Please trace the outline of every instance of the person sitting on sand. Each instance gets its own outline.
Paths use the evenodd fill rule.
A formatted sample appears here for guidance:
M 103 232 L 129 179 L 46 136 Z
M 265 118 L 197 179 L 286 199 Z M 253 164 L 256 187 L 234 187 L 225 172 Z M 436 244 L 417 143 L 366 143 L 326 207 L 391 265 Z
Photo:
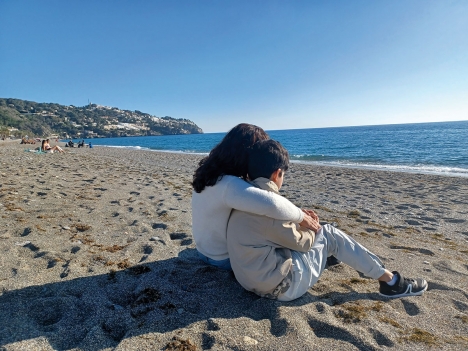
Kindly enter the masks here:
M 231 265 L 237 280 L 244 288 L 261 296 L 282 301 L 290 301 L 300 297 L 317 282 L 325 268 L 327 256 L 332 255 L 368 277 L 379 280 L 380 288 L 380 295 L 392 298 L 418 295 L 422 295 L 428 286 L 424 279 L 406 279 L 399 272 L 386 270 L 379 258 L 342 231 L 328 224 L 321 226 L 315 230 L 310 230 L 290 221 L 279 221 L 260 215 L 233 209 L 228 223 L 227 232 L 227 244 Z M 279 142 L 272 140 L 260 140 L 249 151 L 248 174 L 252 185 L 272 193 L 278 194 L 289 166 L 289 154 Z M 318 221 L 318 217 L 312 210 L 307 212 Z
M 63 149 L 58 146 L 51 147 L 49 143 L 49 139 L 47 139 L 42 141 L 42 151 L 43 151 L 47 152 L 52 153 L 55 151 L 57 151 L 61 153 L 64 153 Z
M 199 256 L 204 262 L 222 269 L 230 270 L 231 268 L 227 246 L 226 231 L 228 221 L 232 208 L 259 215 L 263 215 L 278 220 L 299 223 L 305 227 L 318 230 L 320 223 L 282 196 L 258 188 L 246 182 L 247 176 L 247 166 L 248 148 L 259 140 L 265 140 L 270 138 L 262 128 L 250 124 L 242 123 L 231 129 L 218 145 L 214 147 L 210 154 L 199 162 L 199 166 L 195 172 L 192 184 L 194 190 L 192 194 L 192 232 Z

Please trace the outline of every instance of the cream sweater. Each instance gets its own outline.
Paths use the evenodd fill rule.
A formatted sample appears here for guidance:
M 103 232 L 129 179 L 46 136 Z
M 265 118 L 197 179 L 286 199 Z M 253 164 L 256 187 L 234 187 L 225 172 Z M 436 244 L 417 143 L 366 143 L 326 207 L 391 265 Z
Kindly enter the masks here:
M 302 222 L 304 215 L 302 211 L 285 198 L 273 192 L 263 190 L 255 187 L 238 177 L 226 175 L 213 186 L 208 186 L 200 193 L 192 192 L 192 232 L 198 251 L 210 258 L 216 260 L 222 260 L 228 258 L 227 239 L 227 225 L 232 208 L 233 209 L 264 216 L 283 221 L 290 221 L 296 223 Z

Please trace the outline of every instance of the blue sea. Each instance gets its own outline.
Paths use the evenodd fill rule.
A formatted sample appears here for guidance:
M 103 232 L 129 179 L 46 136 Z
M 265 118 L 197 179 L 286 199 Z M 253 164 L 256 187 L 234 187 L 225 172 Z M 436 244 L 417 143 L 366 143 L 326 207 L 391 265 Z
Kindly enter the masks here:
M 388 125 L 347 127 L 283 130 L 267 131 L 270 137 L 281 142 L 288 150 L 293 162 L 309 163 L 347 167 L 353 167 L 399 171 L 452 175 L 468 177 L 468 120 L 459 122 L 448 122 Z M 222 139 L 225 133 L 208 133 L 193 135 L 182 135 L 93 139 L 92 143 L 97 146 L 120 147 L 174 152 L 206 154 Z

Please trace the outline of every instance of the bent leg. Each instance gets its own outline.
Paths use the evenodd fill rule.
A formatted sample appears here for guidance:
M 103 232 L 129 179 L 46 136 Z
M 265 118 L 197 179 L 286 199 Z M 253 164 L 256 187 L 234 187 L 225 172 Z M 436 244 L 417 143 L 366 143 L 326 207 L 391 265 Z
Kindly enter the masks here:
M 336 228 L 330 225 L 325 225 L 316 235 L 312 248 L 306 253 L 291 251 L 293 263 L 292 270 L 293 276 L 290 288 L 282 295 L 278 296 L 278 300 L 283 301 L 290 301 L 298 298 L 317 282 L 325 268 L 327 257 L 332 255 L 346 264 L 369 277 L 375 279 L 379 279 L 386 271 L 383 264 L 377 256 L 343 232 Z
M 325 225 L 320 231 L 326 239 L 327 245 L 328 255 L 333 255 L 346 264 L 367 276 L 374 279 L 380 278 L 386 271 L 384 266 L 378 257 L 345 233 L 338 229 L 330 225 Z

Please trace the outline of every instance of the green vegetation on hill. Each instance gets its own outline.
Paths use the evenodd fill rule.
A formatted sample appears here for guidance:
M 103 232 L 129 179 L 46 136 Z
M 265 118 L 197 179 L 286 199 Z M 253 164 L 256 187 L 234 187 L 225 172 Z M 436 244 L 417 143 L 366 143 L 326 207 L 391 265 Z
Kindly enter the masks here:
M 190 134 L 199 134 L 204 132 L 193 122 L 186 119 L 177 119 L 170 117 L 158 117 L 138 111 L 122 110 L 118 108 L 91 104 L 81 107 L 60 105 L 53 103 L 38 103 L 24 100 L 8 98 L 0 98 L 0 135 L 31 136 L 43 137 L 56 134 L 61 138 L 85 138 L 131 136 Z

